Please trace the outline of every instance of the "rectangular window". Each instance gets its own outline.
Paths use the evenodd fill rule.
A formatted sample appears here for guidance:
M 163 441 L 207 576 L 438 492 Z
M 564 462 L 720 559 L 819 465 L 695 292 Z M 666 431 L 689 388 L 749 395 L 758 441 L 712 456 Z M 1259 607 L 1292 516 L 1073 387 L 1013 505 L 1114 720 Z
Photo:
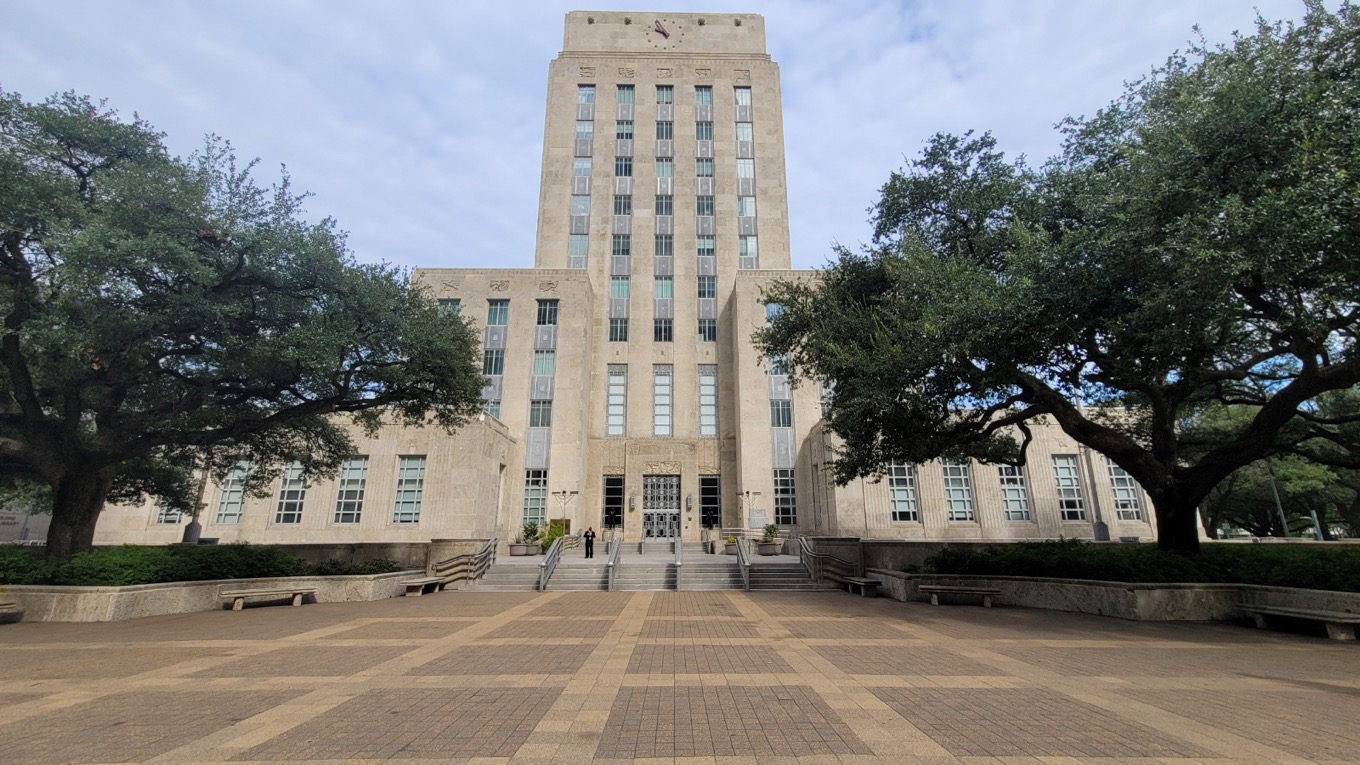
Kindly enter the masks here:
M 589 236 L 584 234 L 573 234 L 569 236 L 569 256 L 572 262 L 579 262 L 583 264 L 588 257 L 589 243 Z
M 1121 467 L 1106 458 L 1119 521 L 1142 521 L 1142 516 L 1137 483 L 1133 477 Z
M 1054 455 L 1052 459 L 1057 489 L 1061 520 L 1066 521 L 1082 521 L 1086 519 L 1083 496 L 1076 455 Z
M 672 235 L 666 234 L 655 235 L 654 250 L 655 257 L 673 257 L 673 239 Z
M 655 172 L 657 178 L 672 178 L 674 170 L 673 158 L 657 158 L 655 164 Z
M 555 350 L 549 349 L 535 350 L 534 355 L 532 374 L 536 376 L 553 376 L 555 372 Z
M 279 524 L 295 524 L 300 523 L 307 485 L 301 464 L 295 462 L 284 468 L 282 473 L 278 501 L 274 523 Z
M 968 462 L 943 461 L 942 466 L 945 489 L 946 503 L 949 521 L 971 521 L 975 519 Z
M 751 106 L 751 87 L 734 87 L 735 104 L 741 106 Z
M 554 326 L 557 324 L 559 300 L 554 299 L 541 299 L 537 301 L 537 307 L 536 326 Z
M 547 496 L 547 470 L 525 470 L 525 485 L 523 505 L 522 522 L 526 524 L 532 522 L 542 525 L 546 520 Z
M 783 313 L 783 308 L 781 304 L 771 302 L 765 304 L 765 312 L 767 323 L 768 324 L 772 323 L 774 319 Z
M 601 523 L 604 528 L 616 528 L 622 525 L 623 521 L 624 499 L 624 475 L 606 475 L 604 477 L 602 519 Z
M 717 342 L 717 323 L 716 319 L 698 319 L 698 338 L 700 342 Z
M 706 196 L 696 196 L 696 215 L 701 216 L 714 216 L 714 197 L 710 195 Z
M 717 365 L 700 365 L 698 371 L 699 409 L 699 435 L 712 437 L 718 435 L 718 402 Z
M 589 177 L 592 173 L 592 159 L 588 157 L 584 158 L 575 158 L 573 165 L 573 175 L 576 177 Z
M 716 276 L 698 276 L 696 284 L 697 288 L 697 298 L 716 298 Z
M 581 216 L 590 214 L 590 197 L 586 195 L 573 195 L 571 198 L 570 215 L 575 216 Z
M 736 159 L 737 178 L 742 179 L 750 179 L 754 178 L 754 159 Z
M 696 254 L 700 257 L 711 257 L 715 256 L 716 249 L 715 242 L 715 236 L 709 235 L 700 235 L 696 237 Z
M 713 177 L 714 173 L 714 164 L 712 158 L 698 158 L 696 161 L 696 177 Z
M 819 382 L 819 393 L 821 417 L 825 419 L 829 417 L 834 397 L 834 382 L 822 378 Z
M 155 523 L 162 525 L 171 525 L 180 523 L 182 516 L 181 510 L 169 504 L 163 499 L 158 499 L 155 506 L 156 512 Z
M 489 376 L 498 376 L 504 374 L 504 349 L 484 349 L 484 359 L 483 374 Z
M 455 298 L 451 299 L 439 299 L 437 302 L 437 308 L 440 316 L 451 317 L 455 317 L 460 315 L 461 305 L 460 299 Z
M 664 140 L 666 141 L 673 140 L 673 121 L 658 121 L 656 124 L 656 140 L 660 141 Z
M 633 174 L 633 159 L 630 155 L 626 157 L 616 157 L 615 162 L 615 167 L 614 172 L 616 177 L 631 177 Z
M 738 208 L 737 215 L 740 217 L 754 217 L 756 214 L 756 198 L 753 196 L 738 196 Z
M 399 461 L 392 523 L 397 524 L 412 524 L 419 523 L 423 490 L 423 483 L 426 465 L 426 456 L 400 456 Z
M 696 140 L 701 141 L 709 141 L 713 140 L 713 123 L 710 121 L 698 121 L 696 124 Z
M 634 124 L 632 120 L 618 120 L 616 123 L 616 139 L 621 140 L 632 140 L 634 133 Z
M 891 462 L 888 467 L 887 477 L 891 510 L 891 521 L 896 522 L 919 522 L 919 513 L 917 499 L 915 466 L 900 462 Z
M 593 104 L 595 101 L 595 86 L 592 84 L 582 84 L 578 86 L 578 103 L 583 104 Z
M 611 318 L 609 321 L 609 340 L 612 342 L 628 342 L 628 326 L 629 320 L 626 318 Z
M 753 140 L 753 136 L 752 123 L 748 122 L 738 122 L 736 125 L 736 140 L 749 142 Z
M 672 85 L 656 85 L 656 104 L 672 104 L 674 97 L 674 90 Z
M 770 400 L 771 424 L 771 428 L 788 428 L 792 427 L 792 412 L 790 400 Z
M 788 375 L 785 355 L 781 355 L 770 356 L 766 356 L 767 373 L 772 376 Z
M 673 195 L 657 195 L 655 198 L 655 214 L 659 216 L 669 216 L 673 215 Z
M 739 236 L 739 257 L 746 258 L 757 258 L 757 236 Z
M 623 436 L 625 431 L 627 369 L 626 365 L 608 365 L 607 372 L 606 435 L 615 436 Z
M 611 276 L 611 286 L 610 295 L 611 299 L 625 299 L 629 298 L 630 277 L 626 276 Z
M 700 521 L 702 528 L 718 528 L 722 527 L 721 484 L 721 477 L 717 475 L 700 475 L 699 482 Z
M 576 136 L 577 140 L 587 140 L 592 139 L 594 125 L 593 121 L 576 121 Z
M 710 105 L 713 103 L 712 86 L 695 86 L 695 104 L 706 105 Z
M 673 373 L 671 365 L 654 365 L 653 372 L 653 435 L 658 436 L 672 436 Z
M 631 234 L 613 234 L 611 242 L 611 252 L 614 257 L 631 257 Z
M 495 418 L 499 419 L 501 415 L 501 399 L 489 399 L 484 402 L 483 407 L 486 413 Z
M 774 497 L 773 498 L 775 523 L 782 526 L 791 526 L 797 524 L 794 469 L 774 469 L 773 474 Z
M 239 524 L 243 513 L 245 490 L 245 482 L 248 466 L 244 463 L 240 463 L 229 470 L 222 484 L 218 510 L 215 519 L 215 523 L 230 525 Z
M 654 298 L 663 299 L 670 299 L 674 297 L 673 292 L 673 277 L 668 275 L 658 275 L 654 277 Z
M 613 214 L 617 216 L 628 216 L 632 214 L 632 199 L 631 195 L 615 195 L 613 199 Z
M 529 421 L 529 427 L 551 427 L 552 423 L 552 400 L 535 400 L 531 401 Z
M 1031 519 L 1028 495 L 1023 468 L 1019 466 L 999 465 L 998 468 L 1003 506 L 1003 517 L 1009 521 L 1027 521 Z
M 617 104 L 635 104 L 635 90 L 633 85 L 629 84 L 617 85 Z
M 656 318 L 654 321 L 654 342 L 673 342 L 673 320 L 668 318 Z
M 337 483 L 338 488 L 334 522 L 340 524 L 359 523 L 361 518 L 366 485 L 366 477 L 368 465 L 368 456 L 359 456 L 348 460 L 341 468 Z
M 508 324 L 508 300 L 488 300 L 488 310 L 486 322 L 488 326 L 504 326 Z

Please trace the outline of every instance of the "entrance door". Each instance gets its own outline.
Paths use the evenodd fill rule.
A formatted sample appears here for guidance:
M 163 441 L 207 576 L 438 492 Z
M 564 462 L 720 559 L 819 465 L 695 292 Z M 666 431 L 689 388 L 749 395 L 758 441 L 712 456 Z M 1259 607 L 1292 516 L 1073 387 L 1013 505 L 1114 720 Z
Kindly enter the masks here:
M 644 538 L 674 538 L 680 536 L 680 477 L 672 475 L 644 476 L 643 495 L 643 530 Z

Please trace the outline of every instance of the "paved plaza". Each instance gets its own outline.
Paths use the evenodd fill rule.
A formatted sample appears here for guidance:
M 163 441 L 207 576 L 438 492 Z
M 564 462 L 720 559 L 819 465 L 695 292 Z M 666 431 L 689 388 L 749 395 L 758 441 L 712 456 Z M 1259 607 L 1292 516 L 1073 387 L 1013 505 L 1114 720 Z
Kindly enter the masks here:
M 0 627 L 0 762 L 39 765 L 63 763 L 694 763 L 931 763 L 1076 765 L 1082 763 L 1354 763 L 1360 760 L 1360 645 L 1225 625 L 1144 623 L 1029 609 L 932 606 L 832 593 L 655 592 L 621 593 L 447 593 L 418 598 L 190 614 L 102 624 L 22 624 Z

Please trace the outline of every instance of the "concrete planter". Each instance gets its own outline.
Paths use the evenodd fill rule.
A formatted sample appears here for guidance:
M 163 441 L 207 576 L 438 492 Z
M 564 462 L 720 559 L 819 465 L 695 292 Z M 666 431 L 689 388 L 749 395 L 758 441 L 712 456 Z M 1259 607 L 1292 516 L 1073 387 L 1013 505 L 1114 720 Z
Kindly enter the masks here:
M 537 545 L 511 543 L 508 547 L 509 554 L 513 556 L 525 556 L 535 554 Z
M 733 543 L 734 544 L 724 544 L 724 554 L 729 555 L 735 556 L 738 554 L 737 549 L 737 544 Z
M 779 555 L 782 544 L 778 542 L 761 542 L 757 544 L 757 551 L 759 555 L 766 556 Z

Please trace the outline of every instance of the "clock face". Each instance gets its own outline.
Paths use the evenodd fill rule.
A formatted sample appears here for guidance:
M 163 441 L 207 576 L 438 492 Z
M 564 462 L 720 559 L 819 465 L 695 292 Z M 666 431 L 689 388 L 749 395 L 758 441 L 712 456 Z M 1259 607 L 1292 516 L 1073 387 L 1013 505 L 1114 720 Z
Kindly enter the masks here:
M 681 25 L 667 18 L 656 18 L 646 29 L 646 38 L 653 48 L 659 50 L 667 50 L 677 48 L 683 40 L 686 31 Z

